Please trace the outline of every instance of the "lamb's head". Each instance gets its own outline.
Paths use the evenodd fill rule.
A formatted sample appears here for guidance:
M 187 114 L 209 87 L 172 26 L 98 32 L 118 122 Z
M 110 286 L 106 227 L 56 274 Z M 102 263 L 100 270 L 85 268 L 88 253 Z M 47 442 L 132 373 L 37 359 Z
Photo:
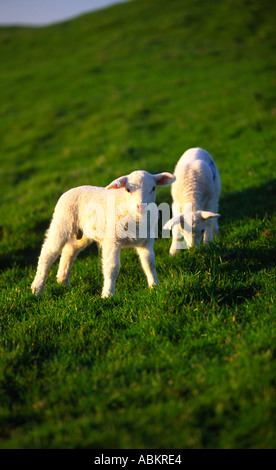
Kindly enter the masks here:
M 136 208 L 137 213 L 140 213 L 146 205 L 155 202 L 156 194 L 156 186 L 165 186 L 169 185 L 175 181 L 175 176 L 170 173 L 165 172 L 152 175 L 146 171 L 139 170 L 131 173 L 129 175 L 120 177 L 108 185 L 105 189 L 118 189 L 122 188 L 127 192 L 127 203 Z
M 199 210 L 193 212 L 191 211 L 179 214 L 171 219 L 164 225 L 163 229 L 172 229 L 175 225 L 180 224 L 180 229 L 187 245 L 189 248 L 193 246 L 199 246 L 204 236 L 206 220 L 212 218 L 219 217 L 219 214 L 208 211 L 203 211 Z

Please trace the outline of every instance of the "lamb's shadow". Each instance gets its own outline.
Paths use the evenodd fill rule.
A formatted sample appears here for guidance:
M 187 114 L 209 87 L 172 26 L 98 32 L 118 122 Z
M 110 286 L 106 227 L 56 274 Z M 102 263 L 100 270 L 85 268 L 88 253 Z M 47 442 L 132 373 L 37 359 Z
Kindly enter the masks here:
M 227 275 L 228 279 L 231 279 L 231 285 L 222 287 L 224 288 L 222 289 L 218 286 L 215 287 L 216 295 L 218 296 L 220 304 L 230 304 L 234 302 L 238 304 L 250 299 L 259 294 L 263 287 L 261 282 L 259 282 L 255 276 L 255 281 L 250 280 L 250 284 L 247 283 L 246 277 L 251 276 L 265 269 L 270 269 L 275 266 L 275 256 L 276 252 L 275 248 L 269 248 L 265 246 L 263 247 L 233 247 L 221 253 L 222 264 L 218 268 L 222 276 Z M 235 273 L 241 273 L 240 275 Z
M 46 219 L 38 222 L 33 229 L 37 233 L 39 233 L 39 238 L 35 243 L 33 242 L 25 247 L 25 248 L 7 252 L 0 255 L 0 272 L 4 271 L 11 268 L 16 265 L 21 268 L 30 267 L 36 268 L 41 249 L 44 239 L 46 231 L 50 224 L 50 219 Z M 80 253 L 79 258 L 87 257 L 92 256 L 97 256 L 98 252 L 97 244 L 94 241 L 91 245 L 86 248 L 84 252 Z
M 252 187 L 233 193 L 227 194 L 220 199 L 219 210 L 221 214 L 220 225 L 225 225 L 234 220 L 242 219 L 246 217 L 256 218 L 255 217 L 263 218 L 265 214 L 269 214 L 275 211 L 276 205 L 275 203 L 276 199 L 276 179 L 273 179 L 257 187 Z
M 39 239 L 35 242 L 30 243 L 25 247 L 21 249 L 8 250 L 8 251 L 0 255 L 0 272 L 4 271 L 16 265 L 21 268 L 24 268 L 28 266 L 34 266 L 36 265 L 43 240 L 45 232 L 49 225 L 49 219 L 44 219 L 38 221 L 32 229 L 32 230 L 38 234 L 41 234 L 41 242 Z M 0 240 L 10 236 L 10 234 L 5 232 L 5 227 L 1 226 L 0 231 Z
M 198 277 L 194 278 L 191 285 L 189 280 L 183 281 L 188 283 L 185 292 L 186 299 L 185 302 L 190 303 L 195 301 L 200 301 L 205 304 L 215 301 L 219 306 L 226 305 L 230 306 L 235 305 L 239 305 L 259 295 L 263 288 L 263 284 L 257 273 L 264 270 L 269 270 L 275 266 L 275 262 L 276 248 L 261 247 L 239 246 L 226 247 L 220 244 L 215 244 L 211 246 L 203 246 L 189 250 L 185 250 L 177 255 L 178 259 L 182 257 L 182 266 L 178 265 L 180 271 L 184 271 L 186 275 L 192 275 L 197 272 L 208 272 L 212 271 L 214 273 L 210 279 Z

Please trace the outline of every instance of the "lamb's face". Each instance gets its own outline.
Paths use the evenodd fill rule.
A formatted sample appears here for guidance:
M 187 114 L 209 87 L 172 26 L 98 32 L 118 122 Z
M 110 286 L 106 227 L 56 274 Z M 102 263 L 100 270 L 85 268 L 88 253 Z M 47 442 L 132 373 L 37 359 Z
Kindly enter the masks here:
M 205 220 L 201 218 L 200 214 L 196 212 L 191 212 L 180 218 L 180 230 L 188 248 L 195 246 L 198 247 L 200 244 L 203 238 L 205 227 Z
M 126 176 L 123 176 L 115 180 L 106 187 L 106 189 L 116 189 L 120 188 L 125 190 L 127 203 L 131 205 L 135 209 L 138 214 L 142 212 L 144 207 L 145 209 L 148 204 L 155 202 L 156 194 L 156 186 L 166 186 L 175 181 L 175 176 L 169 173 L 165 172 L 153 175 L 143 170 L 139 170 L 133 172 Z
M 199 212 L 194 212 L 192 215 L 192 230 L 191 234 L 189 234 L 186 229 L 184 237 L 188 247 L 194 247 L 192 246 L 198 247 L 202 241 L 205 229 L 205 221 L 201 216 Z
M 128 195 L 128 201 L 131 205 L 136 207 L 137 212 L 140 213 L 143 211 L 143 207 L 146 208 L 146 205 L 155 202 L 156 194 L 156 189 L 157 183 L 152 175 L 144 171 L 135 171 L 128 176 L 125 186 L 125 190 L 127 191 Z
M 182 213 L 176 216 L 171 219 L 164 225 L 163 229 L 172 229 L 174 226 L 179 224 L 180 229 L 188 248 L 194 246 L 198 247 L 202 241 L 206 227 L 206 220 L 211 218 L 218 217 L 219 214 L 208 211 L 201 211 L 199 210 L 195 212 L 189 211 L 191 212 Z

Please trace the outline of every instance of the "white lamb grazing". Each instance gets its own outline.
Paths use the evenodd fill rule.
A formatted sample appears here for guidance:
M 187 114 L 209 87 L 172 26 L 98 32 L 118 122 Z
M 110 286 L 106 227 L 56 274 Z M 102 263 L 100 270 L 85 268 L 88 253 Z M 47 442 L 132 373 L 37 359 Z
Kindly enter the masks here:
M 218 210 L 219 197 L 221 187 L 219 174 L 214 161 L 210 154 L 206 151 L 200 148 L 191 148 L 184 153 L 176 165 L 174 173 L 176 177 L 176 181 L 172 184 L 173 212 L 173 218 L 165 224 L 164 229 L 172 229 L 173 240 L 170 250 L 170 255 L 175 255 L 179 249 L 183 248 L 183 242 L 179 241 L 182 236 L 184 237 L 184 247 L 198 246 L 201 242 L 203 237 L 203 243 L 213 242 L 213 236 L 218 234 L 219 229 L 217 219 L 219 217 Z
M 104 281 L 102 292 L 102 297 L 107 297 L 115 294 L 115 285 L 120 266 L 120 252 L 121 248 L 131 247 L 135 248 L 140 258 L 141 264 L 150 287 L 159 284 L 155 264 L 155 257 L 153 248 L 154 240 L 150 235 L 150 231 L 147 227 L 143 237 L 139 237 L 137 230 L 133 230 L 139 223 L 145 204 L 154 203 L 156 194 L 156 186 L 165 186 L 170 184 L 175 180 L 175 176 L 169 173 L 161 173 L 153 175 L 145 171 L 135 171 L 126 176 L 123 176 L 115 180 L 105 188 L 92 186 L 82 186 L 71 189 L 63 194 L 56 205 L 52 220 L 45 239 L 38 262 L 36 275 L 31 287 L 34 294 L 41 295 L 44 290 L 48 271 L 61 253 L 61 257 L 56 281 L 64 285 L 68 285 L 72 266 L 79 252 L 96 240 L 102 251 L 102 265 Z

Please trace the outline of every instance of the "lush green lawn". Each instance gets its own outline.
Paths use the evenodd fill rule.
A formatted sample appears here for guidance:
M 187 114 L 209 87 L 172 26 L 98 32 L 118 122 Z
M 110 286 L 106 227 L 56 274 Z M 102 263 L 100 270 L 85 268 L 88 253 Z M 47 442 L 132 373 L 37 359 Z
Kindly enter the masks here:
M 40 29 L 0 28 L 0 81 L 1 91 L 0 122 L 0 307 L 0 448 L 6 448 L 275 448 L 276 443 L 275 202 L 275 120 L 276 116 L 275 3 L 268 0 L 224 0 L 220 2 L 197 0 L 138 0 L 84 16 L 71 22 Z M 162 285 L 150 292 L 136 255 L 132 250 L 123 252 L 115 299 L 101 299 L 102 275 L 96 246 L 89 248 L 76 260 L 69 288 L 59 287 L 55 280 L 57 265 L 51 270 L 43 299 L 33 297 L 30 288 L 44 235 L 58 197 L 67 189 L 81 184 L 106 185 L 116 177 L 136 169 L 144 169 L 151 172 L 172 171 L 183 151 L 194 146 L 206 148 L 214 157 L 221 174 L 220 234 L 213 246 L 182 251 L 175 259 L 168 256 L 170 240 L 158 238 L 155 247 L 158 274 Z M 169 187 L 158 191 L 157 202 L 171 201 Z

